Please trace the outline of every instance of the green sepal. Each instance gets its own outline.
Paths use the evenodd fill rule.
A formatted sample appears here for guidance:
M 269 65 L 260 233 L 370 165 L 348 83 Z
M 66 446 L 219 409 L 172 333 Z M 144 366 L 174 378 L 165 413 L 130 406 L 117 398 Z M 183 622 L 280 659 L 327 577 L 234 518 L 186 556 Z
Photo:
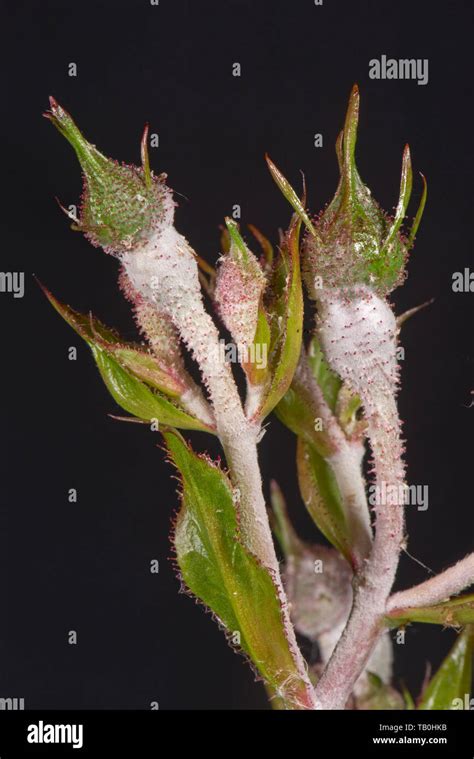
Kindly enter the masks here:
M 404 281 L 407 256 L 420 222 L 426 198 L 426 184 L 423 177 L 423 194 L 410 237 L 406 238 L 401 231 L 410 198 L 412 186 L 412 171 L 409 147 L 405 147 L 403 155 L 399 198 L 394 217 L 390 218 L 380 207 L 359 175 L 355 159 L 355 152 L 359 114 L 359 88 L 355 84 L 350 94 L 344 127 L 336 142 L 336 150 L 340 173 L 340 179 L 334 198 L 314 223 L 316 234 L 310 231 L 306 234 L 303 246 L 303 271 L 309 295 L 317 300 L 319 288 L 350 288 L 364 283 L 384 296 Z
M 317 233 L 308 215 L 305 210 L 304 205 L 291 185 L 269 157 L 267 153 L 265 157 L 271 174 L 275 182 L 300 219 L 305 225 L 308 230 L 313 236 L 317 236 Z
M 229 253 L 232 259 L 238 261 L 242 264 L 249 267 L 249 274 L 252 267 L 253 261 L 249 256 L 249 251 L 240 233 L 238 223 L 229 217 L 225 217 L 225 221 L 229 237 L 230 244 L 229 249 Z
M 458 637 L 453 647 L 424 691 L 418 706 L 418 710 L 450 710 L 463 708 L 462 704 L 470 697 L 472 677 L 472 664 L 474 640 L 474 630 L 473 626 L 467 626 Z
M 146 143 L 148 127 L 145 128 L 141 144 L 142 167 L 128 166 L 108 158 L 83 136 L 70 115 L 51 97 L 49 110 L 43 114 L 69 142 L 75 151 L 83 172 L 84 186 L 80 217 L 76 228 L 84 232 L 93 245 L 99 246 L 112 253 L 122 252 L 145 240 L 153 229 L 170 216 L 171 202 L 170 190 L 164 185 L 164 176 L 154 177 L 150 170 Z
M 285 703 L 286 708 L 306 708 L 309 703 L 306 685 L 300 676 L 286 636 L 280 599 L 272 576 L 243 545 L 239 530 L 239 517 L 230 480 L 219 466 L 204 456 L 195 454 L 176 431 L 164 431 L 164 437 L 172 461 L 182 476 L 182 504 L 177 517 L 173 538 L 178 566 L 183 580 L 191 592 L 209 608 L 224 627 L 229 641 L 247 655 L 271 691 Z

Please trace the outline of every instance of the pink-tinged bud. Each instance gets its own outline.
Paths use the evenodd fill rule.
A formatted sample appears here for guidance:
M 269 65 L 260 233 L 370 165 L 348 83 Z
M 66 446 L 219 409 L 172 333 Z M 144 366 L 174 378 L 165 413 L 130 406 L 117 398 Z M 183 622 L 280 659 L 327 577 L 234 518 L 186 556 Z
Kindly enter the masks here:
M 266 279 L 258 260 L 245 244 L 239 233 L 237 226 L 231 219 L 225 219 L 229 231 L 230 243 L 229 251 L 221 258 L 218 272 L 214 297 L 218 310 L 223 322 L 237 344 L 247 347 L 253 342 L 257 326 L 259 307 L 266 283 Z

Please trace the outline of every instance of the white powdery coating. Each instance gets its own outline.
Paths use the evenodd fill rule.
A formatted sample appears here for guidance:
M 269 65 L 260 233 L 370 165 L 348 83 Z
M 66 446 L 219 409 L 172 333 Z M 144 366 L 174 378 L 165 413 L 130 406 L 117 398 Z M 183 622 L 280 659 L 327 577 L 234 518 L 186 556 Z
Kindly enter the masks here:
M 323 351 L 330 365 L 361 398 L 368 427 L 368 435 L 373 454 L 373 466 L 378 487 L 394 485 L 398 488 L 404 487 L 403 448 L 400 435 L 400 424 L 395 400 L 398 378 L 398 369 L 396 357 L 397 327 L 395 318 L 388 304 L 364 285 L 347 292 L 339 289 L 322 291 L 319 297 L 319 334 Z M 382 632 L 386 601 L 394 581 L 403 539 L 404 519 L 402 506 L 381 503 L 376 506 L 376 530 L 372 550 L 364 570 L 359 578 L 351 616 L 340 640 L 315 690 L 317 709 L 343 709 L 360 674 L 367 665 L 368 659 Z
M 165 226 L 154 233 L 146 243 L 122 255 L 122 262 L 132 285 L 144 299 L 155 305 L 161 311 L 169 315 L 200 367 L 213 404 L 218 434 L 226 453 L 227 464 L 241 493 L 241 527 L 248 546 L 278 577 L 279 570 L 270 533 L 257 458 L 256 446 L 259 429 L 246 419 L 229 365 L 220 356 L 218 331 L 211 317 L 204 309 L 195 255 L 186 239 L 171 226 Z
M 367 287 L 361 286 L 349 294 L 337 289 L 321 291 L 319 298 L 320 307 L 319 334 L 325 355 L 334 370 L 363 398 L 367 414 L 378 411 L 378 396 L 387 392 L 395 393 L 398 375 L 396 356 L 396 343 L 397 327 L 395 317 L 389 305 Z
M 153 304 L 172 319 L 182 338 L 199 364 L 215 405 L 222 412 L 237 411 L 240 404 L 237 394 L 230 391 L 231 374 L 225 362 L 217 360 L 218 332 L 212 320 L 203 307 L 201 289 L 196 258 L 186 239 L 172 226 L 164 226 L 153 234 L 147 242 L 122 256 L 122 262 L 133 286 L 145 300 Z
M 301 678 L 305 684 L 308 703 L 312 703 L 313 691 L 290 621 L 264 500 L 256 447 L 259 430 L 247 420 L 229 366 L 219 358 L 219 335 L 213 320 L 204 308 L 196 258 L 187 240 L 170 223 L 162 225 L 154 231 L 146 242 L 121 256 L 122 263 L 133 287 L 146 300 L 170 316 L 180 335 L 199 365 L 210 394 L 214 410 L 218 434 L 223 446 L 234 486 L 240 491 L 240 526 L 246 546 L 271 572 L 281 600 L 283 617 L 288 643 Z
M 254 266 L 245 269 L 245 265 L 224 257 L 220 264 L 216 283 L 215 298 L 221 318 L 237 344 L 249 346 L 254 339 L 257 323 L 260 298 L 265 286 L 265 279 L 263 273 L 258 270 L 258 263 L 255 258 Z M 254 255 L 249 251 L 248 256 Z
M 393 674 L 393 645 L 387 630 L 375 645 L 368 659 L 363 671 L 355 682 L 353 689 L 354 695 L 359 698 L 363 696 L 369 687 L 369 683 L 368 672 L 372 673 L 378 676 L 384 684 L 390 685 Z M 318 645 L 322 663 L 327 664 L 338 642 L 346 624 L 347 620 L 338 624 L 338 626 L 318 637 Z
M 360 286 L 349 294 L 341 290 L 322 291 L 320 296 L 319 335 L 324 353 L 330 365 L 361 398 L 369 428 L 369 436 L 374 456 L 376 473 L 379 484 L 392 485 L 403 485 L 404 469 L 402 458 L 403 448 L 400 437 L 400 424 L 395 401 L 398 379 L 398 366 L 396 357 L 397 337 L 397 326 L 395 316 L 386 301 L 375 294 L 367 286 Z

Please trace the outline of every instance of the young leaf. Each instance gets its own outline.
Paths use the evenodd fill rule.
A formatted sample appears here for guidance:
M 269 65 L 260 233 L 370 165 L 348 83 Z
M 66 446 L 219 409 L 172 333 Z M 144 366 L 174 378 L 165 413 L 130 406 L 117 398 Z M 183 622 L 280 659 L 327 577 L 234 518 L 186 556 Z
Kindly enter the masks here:
M 301 494 L 307 509 L 318 527 L 327 539 L 338 549 L 352 566 L 354 562 L 351 549 L 352 541 L 344 511 L 344 507 L 335 477 L 330 465 L 318 452 L 314 445 L 298 437 L 297 448 L 297 463 L 298 477 Z
M 336 416 L 341 426 L 348 436 L 354 435 L 363 426 L 363 422 L 358 421 L 356 415 L 361 406 L 361 401 L 359 397 L 353 394 L 336 373 L 329 367 L 317 338 L 313 337 L 308 348 L 308 361 L 314 377 L 322 392 L 325 400 L 331 410 Z
M 263 307 L 262 303 L 260 303 L 258 312 L 257 323 L 252 346 L 249 355 L 251 359 L 243 364 L 243 368 L 246 374 L 248 380 L 251 385 L 261 385 L 265 384 L 269 376 L 268 357 L 268 352 L 271 336 L 271 332 L 267 316 Z
M 55 309 L 72 328 L 90 345 L 97 344 L 104 350 L 115 357 L 116 361 L 129 371 L 152 387 L 172 397 L 179 397 L 185 390 L 185 384 L 170 372 L 165 371 L 152 354 L 145 351 L 139 345 L 129 344 L 119 338 L 114 331 L 106 327 L 95 317 L 91 314 L 87 315 L 77 312 L 67 305 L 60 302 L 45 287 L 41 285 L 46 296 Z
M 275 408 L 274 411 L 279 420 L 295 434 L 300 437 L 305 441 L 312 444 L 321 456 L 325 456 L 331 453 L 330 441 L 324 429 L 318 429 L 312 414 L 309 409 L 307 400 L 302 393 L 300 393 L 296 387 L 292 385 L 287 391 Z
M 342 384 L 341 380 L 337 374 L 331 370 L 324 356 L 317 337 L 313 336 L 308 348 L 308 361 L 314 377 L 319 386 L 330 409 L 335 412 L 338 394 Z
M 468 626 L 462 632 L 448 655 L 444 660 L 437 672 L 433 677 L 424 692 L 418 706 L 418 710 L 450 710 L 463 707 L 458 704 L 465 704 L 465 698 L 469 699 L 472 675 L 472 663 L 474 639 L 474 630 L 473 626 Z
M 135 345 L 122 342 L 114 332 L 103 325 L 93 316 L 80 314 L 68 306 L 59 302 L 47 289 L 43 287 L 44 292 L 55 309 L 65 320 L 87 343 L 91 349 L 102 377 L 114 400 L 125 410 L 144 421 L 157 420 L 161 424 L 180 428 L 216 432 L 211 426 L 187 413 L 175 404 L 188 388 L 185 375 L 182 379 L 173 370 L 166 371 L 154 356 Z
M 309 703 L 306 684 L 301 679 L 285 632 L 280 599 L 271 575 L 244 546 L 239 536 L 238 517 L 231 484 L 225 473 L 215 464 L 206 458 L 195 454 L 177 432 L 165 431 L 164 436 L 172 460 L 182 476 L 182 505 L 175 524 L 174 541 L 178 565 L 184 581 L 193 594 L 212 610 L 227 632 L 229 640 L 245 652 L 271 690 L 285 702 L 286 708 L 305 708 Z
M 281 249 L 281 256 L 275 272 L 273 291 L 277 293 L 270 310 L 271 328 L 272 334 L 269 360 L 271 377 L 257 416 L 262 419 L 271 412 L 289 388 L 300 356 L 302 340 L 303 310 L 303 298 L 299 254 L 299 237 L 301 222 L 295 214 Z
M 386 621 L 390 626 L 398 626 L 413 622 L 436 624 L 440 624 L 444 626 L 462 626 L 474 623 L 474 594 L 457 597 L 441 603 L 431 606 L 417 608 L 413 607 L 394 609 L 387 614 Z
M 184 412 L 163 396 L 153 392 L 150 388 L 122 368 L 112 355 L 104 350 L 97 344 L 90 344 L 91 349 L 103 381 L 114 399 L 123 409 L 144 421 L 158 420 L 159 423 L 168 426 L 177 427 L 183 429 L 213 431 L 200 421 Z
M 356 697 L 356 708 L 360 710 L 374 710 L 378 711 L 395 710 L 404 710 L 405 704 L 403 696 L 391 686 L 383 682 L 379 676 L 374 673 L 369 671 L 367 674 L 367 685 L 363 693 Z
M 271 525 L 273 532 L 277 538 L 286 559 L 293 557 L 301 553 L 304 549 L 304 545 L 296 533 L 289 517 L 286 502 L 282 492 L 278 484 L 275 480 L 271 480 L 270 485 L 270 495 L 272 510 L 270 514 Z

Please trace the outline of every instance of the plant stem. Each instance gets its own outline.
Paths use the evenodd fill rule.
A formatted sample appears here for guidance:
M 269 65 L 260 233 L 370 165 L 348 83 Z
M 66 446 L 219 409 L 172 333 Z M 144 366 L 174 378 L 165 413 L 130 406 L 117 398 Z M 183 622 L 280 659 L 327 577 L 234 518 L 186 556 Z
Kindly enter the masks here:
M 362 469 L 363 447 L 360 442 L 348 440 L 337 420 L 328 405 L 321 390 L 312 373 L 304 348 L 292 385 L 300 396 L 304 398 L 308 408 L 308 415 L 313 418 L 321 418 L 324 431 L 321 436 L 324 440 L 324 446 L 320 451 L 332 469 L 344 505 L 346 518 L 350 526 L 350 531 L 353 538 L 353 557 L 355 570 L 361 568 L 370 551 L 372 543 L 372 535 L 369 512 Z
M 386 607 L 386 612 L 404 608 L 414 608 L 433 605 L 454 596 L 474 583 L 474 553 L 467 556 L 440 574 L 412 588 L 396 593 L 389 598 Z
M 396 351 L 396 323 L 388 304 L 364 287 L 350 298 L 334 293 L 321 303 L 321 317 L 320 336 L 324 352 L 331 366 L 361 398 L 367 423 L 367 432 L 372 451 L 375 475 L 376 493 L 385 495 L 388 487 L 391 492 L 404 494 L 404 467 L 402 458 L 403 450 L 400 433 L 400 425 L 395 398 L 397 374 Z M 376 510 L 375 536 L 371 552 L 365 566 L 355 575 L 353 607 L 346 627 L 315 690 L 318 709 L 344 709 L 351 692 L 383 630 L 383 620 L 387 599 L 394 581 L 403 540 L 404 526 L 403 502 L 387 503 L 384 497 L 378 496 Z
M 401 506 L 385 504 L 377 509 L 376 532 L 372 550 L 366 566 L 355 579 L 353 607 L 347 625 L 325 670 L 316 688 L 316 697 L 319 709 L 344 709 L 355 683 L 367 662 L 371 653 L 384 629 L 383 620 L 387 599 L 394 581 L 403 537 L 403 511 Z M 369 423 L 369 436 L 374 454 L 377 482 L 387 482 L 387 477 L 391 475 L 392 465 L 383 459 L 383 452 L 387 447 L 384 438 L 386 433 L 381 433 L 378 422 L 375 427 Z
M 246 417 L 232 373 L 219 348 L 219 333 L 213 320 L 204 307 L 195 255 L 185 238 L 171 226 L 160 230 L 139 249 L 134 249 L 131 254 L 121 258 L 134 288 L 149 302 L 169 315 L 181 338 L 198 364 L 210 395 L 217 432 L 224 451 L 233 487 L 243 541 L 248 549 L 271 573 L 281 605 L 283 621 L 286 635 L 301 685 L 288 684 L 288 694 L 298 693 L 298 703 L 293 703 L 294 708 L 314 708 L 314 690 L 309 678 L 306 665 L 298 647 L 281 578 L 263 493 L 257 453 L 257 441 L 261 425 L 251 423 Z
M 307 673 L 307 669 L 297 643 L 293 626 L 290 619 L 288 604 L 281 577 L 262 489 L 262 482 L 258 461 L 257 440 L 261 425 L 251 424 L 245 415 L 233 377 L 227 365 L 219 360 L 218 341 L 219 335 L 211 318 L 203 308 L 199 313 L 194 312 L 191 319 L 185 312 L 177 325 L 183 338 L 199 364 L 210 393 L 219 437 L 224 451 L 240 515 L 240 526 L 245 544 L 252 554 L 264 564 L 270 571 L 280 599 L 285 630 L 291 651 L 304 687 L 301 708 L 314 708 L 314 690 Z

